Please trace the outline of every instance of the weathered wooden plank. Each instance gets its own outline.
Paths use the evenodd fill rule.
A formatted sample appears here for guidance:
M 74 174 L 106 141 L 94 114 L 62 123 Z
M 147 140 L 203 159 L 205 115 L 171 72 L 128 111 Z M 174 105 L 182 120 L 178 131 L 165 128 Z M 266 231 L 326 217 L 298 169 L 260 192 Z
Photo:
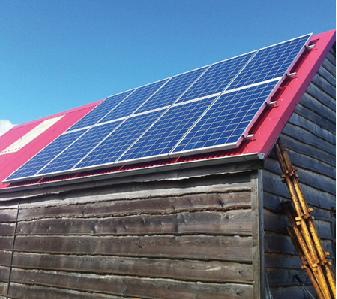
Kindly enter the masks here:
M 265 191 L 263 195 L 264 199 L 264 208 L 274 212 L 277 213 L 283 213 L 283 209 L 281 203 L 290 201 L 290 198 L 285 198 L 276 194 L 273 194 Z
M 319 207 L 326 209 L 334 209 L 336 208 L 336 204 L 335 195 L 331 195 L 330 193 L 319 191 L 316 189 L 306 185 L 301 184 L 301 188 L 304 195 L 304 196 L 308 202 L 314 206 Z
M 265 252 L 272 253 L 276 253 L 293 255 L 297 255 L 297 251 L 295 249 L 289 236 L 287 235 L 278 234 L 276 233 L 266 232 L 265 239 Z M 329 240 L 322 240 L 322 244 L 323 248 L 331 254 L 333 251 L 332 246 L 332 242 Z
M 330 209 L 335 208 L 335 195 L 326 192 L 320 191 L 305 184 L 301 184 L 301 188 L 304 195 L 308 203 L 313 206 L 322 208 L 326 209 Z M 285 184 L 280 183 L 280 176 L 268 171 L 264 171 L 263 180 L 264 187 L 264 191 L 284 198 L 289 198 L 289 192 Z
M 333 59 L 325 59 L 322 64 L 326 70 L 327 69 L 335 78 L 336 76 L 336 66 L 330 61 Z M 330 56 L 329 53 L 328 56 Z
M 15 230 L 15 223 L 0 223 L 0 235 L 3 236 L 9 235 L 13 235 Z
M 273 253 L 266 253 L 265 256 L 265 267 L 268 268 L 275 268 L 296 269 L 300 269 L 301 267 L 301 262 L 298 256 L 289 255 Z
M 9 291 L 9 295 L 11 298 L 30 299 L 91 299 L 126 299 L 131 297 L 125 297 L 101 294 L 97 293 L 86 292 L 55 288 L 51 287 L 45 287 L 30 285 L 11 283 Z
M 293 113 L 290 119 L 289 118 L 289 122 L 296 126 L 297 126 L 309 131 L 316 136 L 319 140 L 323 140 L 328 143 L 332 145 L 335 145 L 335 135 L 327 130 L 323 128 L 318 124 L 315 123 L 296 113 Z
M 171 175 L 175 177 L 170 180 L 159 179 L 154 177 L 152 181 L 139 183 L 133 182 L 137 179 L 132 176 L 132 188 L 130 188 L 130 178 L 124 178 L 124 184 L 117 184 L 119 178 L 111 180 L 99 182 L 89 182 L 82 184 L 73 184 L 70 186 L 62 186 L 62 195 L 59 187 L 52 188 L 46 193 L 40 195 L 44 197 L 44 201 L 36 201 L 32 198 L 20 203 L 20 208 L 33 207 L 51 206 L 86 203 L 89 202 L 99 202 L 104 201 L 140 199 L 149 198 L 180 196 L 186 194 L 193 194 L 225 192 L 248 191 L 250 190 L 249 172 L 224 175 L 210 175 L 202 174 L 202 169 L 199 169 L 200 177 L 194 178 L 187 177 L 183 179 L 178 179 L 181 175 L 182 170 Z M 26 191 L 19 195 L 25 197 L 32 196 L 29 191 Z M 34 194 L 42 192 L 37 189 L 31 192 Z M 7 200 L 14 196 L 12 195 L 8 196 L 2 195 Z M 236 165 L 242 165 L 246 168 L 246 163 L 236 163 Z M 224 171 L 225 167 L 223 164 L 220 170 Z M 143 182 L 143 176 L 139 176 Z M 161 176 L 160 172 L 156 177 Z M 100 184 L 105 185 L 100 188 Z
M 312 133 L 300 127 L 294 125 L 288 122 L 283 131 L 287 136 L 290 136 L 294 138 L 299 141 L 312 146 L 331 155 L 331 159 L 333 159 L 334 153 L 334 146 L 331 144 L 323 140 L 318 138 Z
M 319 74 L 333 86 L 336 87 L 336 78 L 322 65 L 319 69 Z
M 320 237 L 323 239 L 327 239 L 334 240 L 335 238 L 335 236 L 333 236 L 332 227 L 331 222 L 320 220 L 315 219 L 314 221 L 315 225 Z
M 312 171 L 300 168 L 297 168 L 297 172 L 299 179 L 300 184 L 305 184 L 303 185 L 311 186 L 316 189 L 325 192 L 329 192 L 329 193 L 334 195 L 335 194 L 336 186 L 335 180 L 326 176 L 320 175 Z M 265 162 L 265 169 L 277 175 L 280 174 L 279 162 L 273 159 L 267 159 Z
M 14 222 L 16 221 L 17 209 L 0 209 L 0 224 L 1 222 L 3 223 Z
M 334 67 L 335 69 L 336 67 L 336 54 L 334 50 L 333 49 L 328 53 L 327 54 L 325 60 L 328 60 Z
M 336 192 L 336 181 L 326 176 L 323 176 L 310 171 L 299 168 L 298 168 L 297 172 L 299 177 L 300 184 L 303 184 L 327 193 L 327 192 L 334 196 Z
M 328 222 L 334 223 L 334 218 L 335 210 L 333 209 L 327 210 L 319 208 L 314 208 L 312 214 L 314 218 L 314 219 L 321 220 L 330 221 Z
M 131 237 L 54 237 L 46 236 L 42 237 L 32 236 L 17 236 L 15 244 L 16 251 L 31 252 L 56 253 L 70 254 L 74 253 L 78 254 L 132 256 L 171 257 L 197 259 L 237 261 L 242 261 L 251 262 L 252 256 L 251 248 L 252 244 L 252 237 L 226 236 L 216 236 L 194 235 L 192 236 L 153 236 Z
M 333 98 L 337 97 L 336 96 L 336 91 L 335 87 L 326 80 L 318 73 L 317 73 L 313 79 L 312 82 L 322 90 L 328 94 Z
M 302 282 L 304 283 L 308 280 L 306 272 L 302 269 L 284 269 L 280 268 L 278 269 L 266 269 L 266 274 L 269 284 L 270 287 L 282 287 L 287 286 L 302 285 L 301 281 Z M 301 282 L 297 281 L 299 279 Z
M 146 214 L 168 214 L 191 211 L 214 210 L 224 211 L 241 208 L 249 208 L 251 204 L 250 199 L 250 192 L 245 191 L 239 192 L 215 193 L 188 194 L 179 196 L 167 196 L 151 198 L 147 198 L 136 200 L 127 200 L 100 202 L 72 205 L 67 204 L 58 206 L 30 207 L 21 209 L 18 218 L 20 220 L 26 220 L 57 217 L 93 217 L 116 216 L 124 216 Z
M 312 172 L 317 173 L 321 175 L 326 176 L 332 179 L 335 179 L 336 173 L 336 172 L 335 168 L 327 164 L 312 158 L 312 157 L 296 152 L 291 149 L 287 149 L 289 155 L 292 163 L 295 167 L 299 168 L 303 168 L 304 170 L 308 170 Z M 268 160 L 273 160 L 277 164 L 279 164 L 277 160 L 275 152 L 273 151 L 270 155 Z M 273 170 L 276 167 L 272 167 Z M 279 169 L 278 166 L 277 169 Z
M 224 212 L 187 212 L 170 215 L 148 215 L 121 217 L 104 218 L 68 219 L 43 219 L 26 222 L 19 222 L 17 228 L 17 234 L 42 235 L 77 235 L 139 235 L 162 234 L 193 234 L 197 233 L 202 234 L 237 235 L 252 235 L 251 209 L 248 210 L 235 210 Z
M 285 234 L 287 234 L 287 228 L 289 224 L 289 222 L 287 216 L 283 214 L 277 214 L 266 210 L 263 211 L 264 216 L 264 220 L 265 228 L 266 231 L 275 232 Z
M 315 299 L 315 293 L 314 289 L 310 286 L 298 287 L 300 286 L 292 286 L 290 287 L 286 287 L 272 288 L 271 290 L 271 294 L 273 299 L 282 299 L 287 298 L 306 299 L 311 298 L 310 296 Z
M 0 250 L 10 250 L 12 249 L 12 245 L 13 237 L 3 236 L 0 235 Z
M 264 207 L 269 210 L 275 213 L 284 213 L 281 203 L 284 202 L 289 201 L 289 199 L 276 195 L 266 192 L 264 192 Z M 334 213 L 334 209 L 327 210 L 322 208 L 314 207 L 314 209 L 312 213 L 313 217 L 318 220 L 324 220 L 330 222 L 332 221 L 332 216 L 330 215 Z M 312 207 L 314 206 L 308 201 L 308 204 Z
M 68 271 L 104 274 L 133 275 L 132 276 L 159 278 L 168 278 L 193 281 L 224 282 L 229 282 L 252 283 L 253 279 L 253 265 L 247 264 L 228 262 L 185 260 L 163 259 L 122 257 L 112 256 L 82 256 L 60 255 L 21 253 L 15 253 L 13 259 L 13 266 L 19 268 Z
M 265 170 L 263 174 L 263 179 L 264 191 L 276 195 L 281 196 L 285 198 L 290 198 L 288 190 L 286 186 L 282 181 L 281 177 L 278 175 L 269 171 Z
M 0 295 L 6 295 L 7 293 L 7 283 L 0 282 Z M 7 297 L 2 297 L 5 298 Z
M 289 150 L 288 152 L 290 156 L 292 163 L 297 167 L 317 173 L 330 178 L 335 179 L 336 177 L 336 172 L 335 168 L 327 164 L 321 162 L 308 156 Z
M 291 151 L 305 155 L 310 157 L 320 162 L 322 162 L 328 165 L 333 168 L 337 167 L 336 166 L 336 160 L 332 158 L 330 154 L 327 153 L 309 145 L 303 143 L 291 137 L 284 134 L 282 134 L 280 138 L 282 143 L 283 144 L 284 144 L 287 149 L 291 149 Z
M 334 125 L 336 123 L 335 118 L 335 112 L 333 111 L 329 108 L 324 105 L 311 95 L 308 93 L 304 93 L 301 99 L 300 104 L 325 118 L 326 120 L 322 125 L 324 126 L 326 122 L 330 122 Z
M 12 281 L 20 283 L 37 284 L 41 285 L 66 288 L 85 291 L 102 292 L 117 295 L 151 298 L 161 298 L 174 299 L 179 298 L 183 299 L 192 298 L 196 296 L 200 298 L 229 299 L 247 298 L 252 298 L 252 285 L 237 284 L 193 283 L 189 282 L 175 281 L 164 279 L 155 279 L 109 275 L 99 276 L 91 274 L 76 274 L 72 273 L 39 271 L 30 270 L 12 269 Z
M 270 253 L 277 253 L 284 254 L 297 255 L 297 253 L 291 240 L 289 236 L 269 232 L 265 232 L 265 252 Z
M 309 87 L 307 89 L 307 93 L 311 94 L 314 97 L 324 105 L 333 111 L 336 111 L 336 108 L 334 104 L 335 101 L 336 100 L 323 90 L 322 90 L 317 86 L 313 83 L 310 83 Z
M 312 122 L 321 126 L 321 128 L 325 129 L 334 134 L 336 133 L 336 125 L 332 122 L 330 121 L 322 115 L 317 113 L 301 104 L 298 104 L 296 107 L 295 112 L 299 115 L 303 117 L 304 117 Z
M 8 282 L 9 275 L 9 271 L 10 272 L 8 267 L 6 267 L 0 266 L 0 282 Z
M 10 265 L 11 257 L 11 251 L 8 251 L 0 250 L 0 265 L 3 266 L 8 266 Z
M 289 227 L 289 222 L 288 217 L 284 214 L 279 214 L 273 213 L 267 210 L 264 210 L 264 216 L 265 230 L 268 231 L 275 232 L 283 234 L 288 234 L 287 229 L 288 225 Z M 319 220 L 315 220 L 314 222 L 320 237 L 324 239 L 332 239 L 335 237 L 332 235 L 331 224 L 332 223 L 325 221 Z

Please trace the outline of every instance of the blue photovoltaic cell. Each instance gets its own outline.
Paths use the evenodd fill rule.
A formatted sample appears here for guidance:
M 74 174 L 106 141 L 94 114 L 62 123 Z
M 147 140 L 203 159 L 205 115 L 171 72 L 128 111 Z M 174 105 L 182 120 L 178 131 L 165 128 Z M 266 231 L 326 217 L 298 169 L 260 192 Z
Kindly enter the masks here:
M 306 36 L 289 41 L 266 48 L 260 50 L 256 55 L 248 64 L 240 74 L 234 81 L 230 86 L 231 89 L 234 88 L 260 82 L 274 78 L 283 76 L 309 37 L 307 34 Z
M 132 90 L 125 92 L 115 95 L 109 97 L 95 108 L 69 129 L 69 131 L 74 129 L 78 129 L 95 124 L 97 122 L 103 117 L 112 109 L 119 105 L 132 91 Z
M 182 138 L 185 133 L 201 115 L 207 108 L 215 98 L 208 98 L 200 101 L 171 107 L 166 114 L 161 117 L 159 121 L 136 142 L 119 161 L 141 158 L 142 157 L 154 156 L 164 154 L 168 154 L 177 142 Z
M 173 152 L 178 152 L 195 149 L 209 147 L 234 143 L 238 142 L 240 138 L 257 113 L 262 107 L 277 82 L 278 81 L 273 82 L 226 94 L 220 97 L 207 113 L 206 113 L 196 125 L 185 137 L 182 141 Z
M 109 123 L 102 125 L 93 127 L 89 130 L 83 135 L 74 143 L 69 147 L 60 155 L 44 168 L 40 173 L 42 174 L 51 173 L 68 170 L 72 168 L 76 164 L 91 150 L 121 123 L 121 121 L 116 121 L 118 122 Z
M 145 131 L 148 126 L 158 118 L 161 112 L 152 112 L 152 113 L 136 116 L 138 117 L 132 117 L 126 121 L 103 142 L 92 152 L 80 164 L 75 166 L 80 168 L 108 163 L 115 162 L 132 143 L 137 140 L 141 134 Z
M 116 119 L 130 115 L 133 112 L 142 104 L 154 94 L 168 79 L 157 82 L 144 86 L 143 86 L 135 90 L 135 92 L 130 95 L 124 102 L 105 116 L 100 122 L 104 122 Z
M 137 112 L 148 111 L 153 109 L 160 108 L 165 106 L 170 105 L 178 99 L 180 95 L 182 95 L 191 85 L 205 70 L 205 68 L 199 68 L 199 69 L 186 73 L 173 77 L 170 81 L 145 103 Z
M 209 68 L 197 82 L 193 85 L 189 91 L 185 93 L 179 101 L 180 102 L 220 92 L 222 92 L 226 87 L 234 78 L 237 74 L 244 66 L 252 55 L 251 53 L 237 57 L 214 64 Z
M 40 152 L 25 164 L 9 177 L 9 179 L 13 179 L 23 177 L 33 176 L 35 174 L 53 158 L 78 138 L 84 131 L 76 131 L 78 132 L 73 132 L 63 135 L 61 135 Z

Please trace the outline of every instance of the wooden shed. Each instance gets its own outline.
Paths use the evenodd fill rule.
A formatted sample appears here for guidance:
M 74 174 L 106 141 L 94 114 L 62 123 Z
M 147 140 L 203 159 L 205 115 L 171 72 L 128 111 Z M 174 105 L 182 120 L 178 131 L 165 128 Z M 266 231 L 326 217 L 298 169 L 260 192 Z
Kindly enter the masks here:
M 3 182 L 0 191 L 0 298 L 59 299 L 92 299 L 137 298 L 194 299 L 309 298 L 314 292 L 309 280 L 301 267 L 299 258 L 287 232 L 288 221 L 281 204 L 289 199 L 288 187 L 282 182 L 280 169 L 273 148 L 278 137 L 288 150 L 292 161 L 298 170 L 299 178 L 306 200 L 314 209 L 315 222 L 326 249 L 335 265 L 335 188 L 335 119 L 336 97 L 335 30 L 311 36 L 311 47 L 293 67 L 294 76 L 285 79 L 273 98 L 273 105 L 264 110 L 250 130 L 250 136 L 237 148 L 96 170 L 14 182 Z M 48 144 L 48 134 L 61 134 L 97 104 L 67 113 L 67 120 L 60 120 L 63 125 L 46 129 L 44 136 L 39 135 L 38 140 L 29 141 L 13 153 L 3 152 L 4 148 L 19 139 L 36 125 L 16 127 L 0 138 L 0 176 L 7 177 L 13 170 L 13 161 L 20 160 L 21 165 Z

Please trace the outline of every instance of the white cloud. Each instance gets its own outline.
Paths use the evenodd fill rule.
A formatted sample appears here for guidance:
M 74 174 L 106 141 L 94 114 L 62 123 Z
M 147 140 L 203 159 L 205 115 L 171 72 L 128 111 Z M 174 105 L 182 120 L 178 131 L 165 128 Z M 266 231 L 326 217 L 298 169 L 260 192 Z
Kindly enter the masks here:
M 14 124 L 13 124 L 8 120 L 0 120 L 0 136 L 2 135 L 14 126 Z

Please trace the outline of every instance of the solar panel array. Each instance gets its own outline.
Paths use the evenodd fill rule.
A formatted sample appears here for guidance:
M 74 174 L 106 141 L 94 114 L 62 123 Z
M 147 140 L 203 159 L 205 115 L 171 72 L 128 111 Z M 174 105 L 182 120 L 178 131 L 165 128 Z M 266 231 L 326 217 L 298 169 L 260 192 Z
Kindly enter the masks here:
M 90 169 L 118 163 L 135 162 L 181 154 L 237 147 L 266 105 L 266 103 L 300 55 L 311 35 L 305 35 L 294 39 L 257 50 L 188 72 L 114 95 L 109 97 L 10 176 L 8 181 L 63 173 L 73 171 Z

